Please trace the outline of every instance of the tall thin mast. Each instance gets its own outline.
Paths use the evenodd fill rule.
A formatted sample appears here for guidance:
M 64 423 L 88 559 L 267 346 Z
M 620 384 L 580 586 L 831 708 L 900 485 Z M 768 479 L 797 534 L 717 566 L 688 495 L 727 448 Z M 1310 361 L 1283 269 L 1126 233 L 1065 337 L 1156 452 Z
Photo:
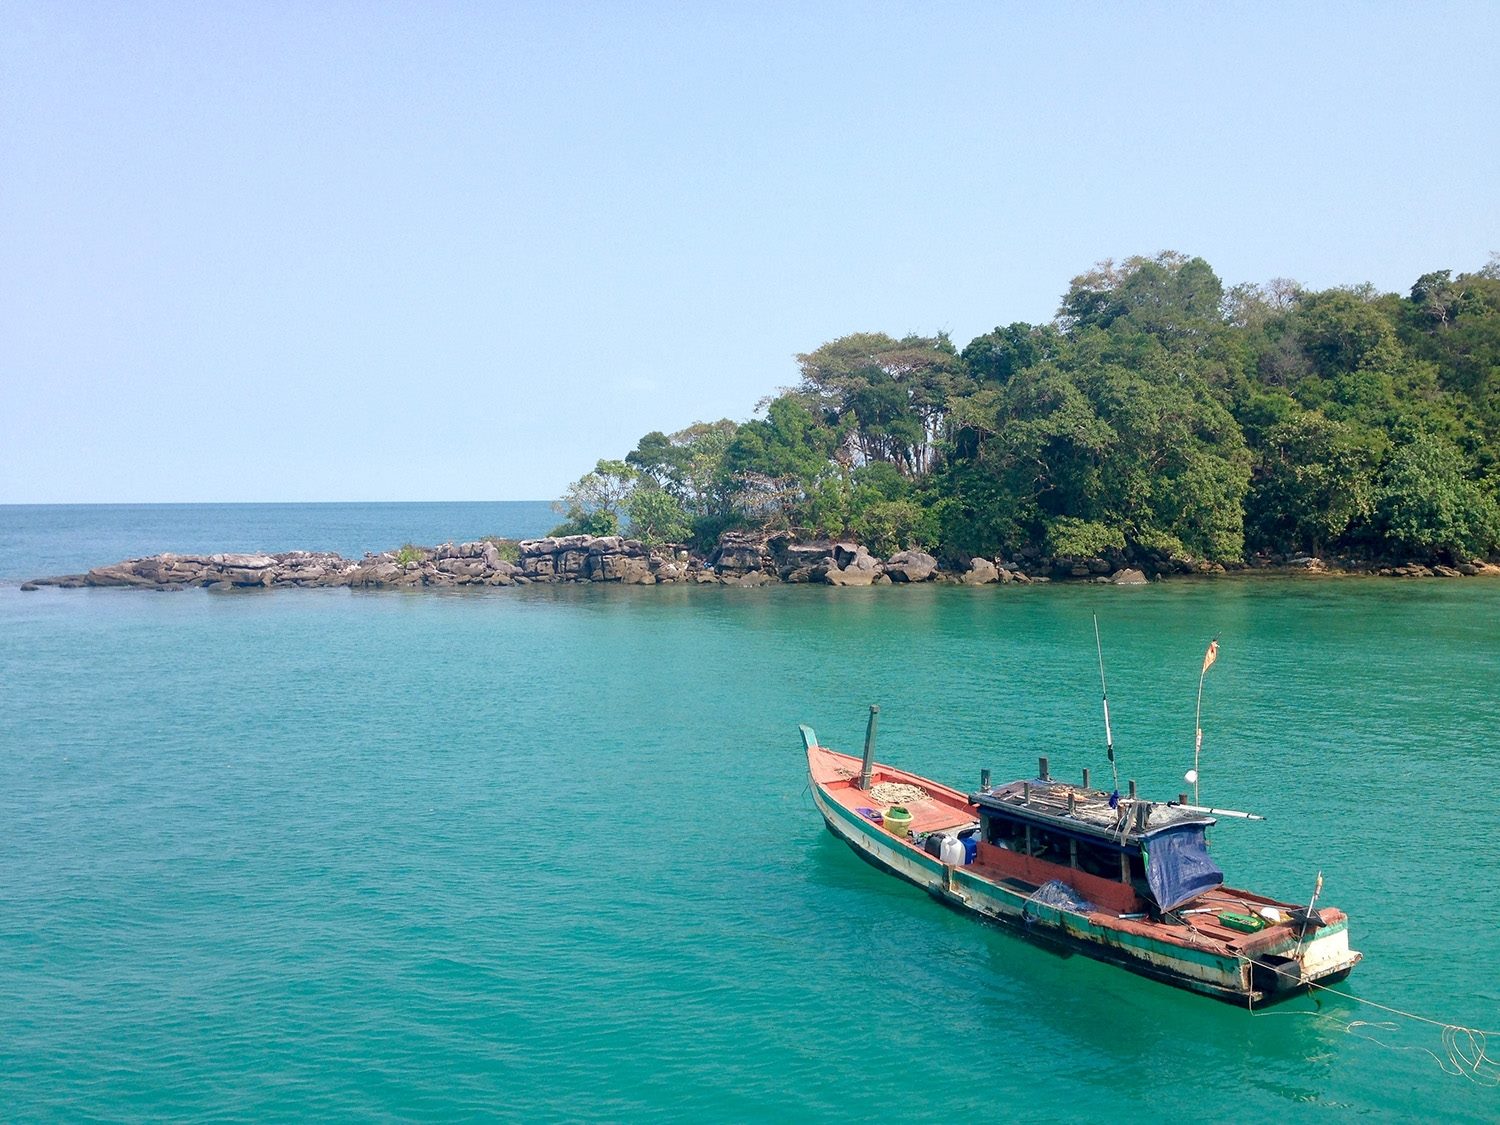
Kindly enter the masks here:
M 1113 780 L 1112 805 L 1118 801 L 1119 787 L 1118 772 L 1113 744 L 1107 697 L 1107 688 L 1097 615 L 1093 613 L 1093 623 L 1096 636 L 1096 650 L 1100 672 L 1103 713 L 1106 734 L 1107 756 L 1111 766 Z
M 1208 670 L 1216 660 L 1218 651 L 1217 636 L 1211 640 L 1206 652 L 1200 673 L 1195 720 L 1195 752 L 1192 779 L 1194 787 L 1194 805 L 1198 804 L 1200 799 L 1199 790 L 1200 776 L 1199 767 L 1203 734 L 1201 727 L 1201 710 L 1204 681 Z

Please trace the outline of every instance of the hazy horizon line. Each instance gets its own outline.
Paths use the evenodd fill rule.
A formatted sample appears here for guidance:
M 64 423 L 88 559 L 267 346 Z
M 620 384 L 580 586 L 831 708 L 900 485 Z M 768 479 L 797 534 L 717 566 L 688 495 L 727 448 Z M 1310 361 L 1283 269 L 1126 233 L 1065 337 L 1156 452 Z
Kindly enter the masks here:
M 382 505 L 406 504 L 419 505 L 444 504 L 554 504 L 556 498 L 505 498 L 500 499 L 390 500 L 188 500 L 160 501 L 122 500 L 44 501 L 0 501 L 0 508 L 23 507 L 162 507 L 185 506 L 257 506 L 344 505 L 359 504 Z

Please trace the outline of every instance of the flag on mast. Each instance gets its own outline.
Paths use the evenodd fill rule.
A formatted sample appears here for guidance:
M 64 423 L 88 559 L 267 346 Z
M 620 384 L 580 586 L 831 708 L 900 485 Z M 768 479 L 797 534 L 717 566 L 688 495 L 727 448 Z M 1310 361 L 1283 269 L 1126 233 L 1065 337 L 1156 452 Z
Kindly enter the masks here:
M 1216 661 L 1218 653 L 1218 644 L 1216 638 L 1210 642 L 1203 662 L 1201 674 L 1205 674 Z

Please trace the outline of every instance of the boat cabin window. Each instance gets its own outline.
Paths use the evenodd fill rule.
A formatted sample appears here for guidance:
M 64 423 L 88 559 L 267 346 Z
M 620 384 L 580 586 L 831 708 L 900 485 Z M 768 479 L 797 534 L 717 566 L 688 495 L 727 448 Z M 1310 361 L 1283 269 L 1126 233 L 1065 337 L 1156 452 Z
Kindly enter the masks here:
M 1033 827 L 1031 855 L 1049 862 L 1066 866 L 1070 864 L 1069 838 L 1065 835 Z
M 1121 878 L 1120 852 L 1105 846 L 1080 840 L 1077 844 L 1077 867 L 1086 873 L 1119 882 Z
M 995 846 L 1018 852 L 1025 852 L 1026 842 L 1025 826 L 1008 818 L 997 816 L 987 816 L 985 820 L 985 842 Z
M 1002 815 L 988 814 L 983 815 L 983 839 L 990 845 L 1064 866 L 1072 865 L 1089 874 L 1116 882 L 1122 881 L 1121 851 L 1107 845 L 1049 830 L 1034 824 L 1030 826 L 1030 847 L 1028 851 L 1027 825 Z M 1132 855 L 1128 854 L 1130 879 L 1144 886 L 1145 870 L 1140 856 L 1138 852 Z
M 984 820 L 984 842 L 1016 852 L 1026 853 L 1026 825 L 1004 816 L 986 816 Z M 1038 831 L 1034 828 L 1032 834 Z

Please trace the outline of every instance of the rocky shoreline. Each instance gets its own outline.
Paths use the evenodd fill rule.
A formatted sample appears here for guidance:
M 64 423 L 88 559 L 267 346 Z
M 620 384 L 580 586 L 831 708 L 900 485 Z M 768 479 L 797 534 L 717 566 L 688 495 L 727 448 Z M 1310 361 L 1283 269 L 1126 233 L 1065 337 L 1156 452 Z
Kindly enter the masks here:
M 907 550 L 881 560 L 861 545 L 848 542 L 798 542 L 787 536 L 762 536 L 730 532 L 707 557 L 680 547 L 648 547 L 639 541 L 618 536 L 565 536 L 512 542 L 492 539 L 433 547 L 407 547 L 350 560 L 334 553 L 297 551 L 275 554 L 156 555 L 94 568 L 85 574 L 33 579 L 20 589 L 126 587 L 168 591 L 198 587 L 220 590 L 291 587 L 377 589 L 501 586 L 570 582 L 616 583 L 628 585 L 686 584 L 756 586 L 778 583 L 819 583 L 834 586 L 864 586 L 930 582 L 967 585 L 1028 584 L 1062 580 L 1138 586 L 1171 574 L 1219 574 L 1226 567 L 1175 559 L 1144 569 L 1105 559 L 1039 559 L 1023 562 L 975 557 L 949 568 L 924 551 Z M 1458 562 L 1451 566 L 1416 563 L 1386 564 L 1296 556 L 1289 558 L 1257 558 L 1234 570 L 1358 574 L 1416 578 L 1500 575 L 1500 566 L 1481 560 Z

